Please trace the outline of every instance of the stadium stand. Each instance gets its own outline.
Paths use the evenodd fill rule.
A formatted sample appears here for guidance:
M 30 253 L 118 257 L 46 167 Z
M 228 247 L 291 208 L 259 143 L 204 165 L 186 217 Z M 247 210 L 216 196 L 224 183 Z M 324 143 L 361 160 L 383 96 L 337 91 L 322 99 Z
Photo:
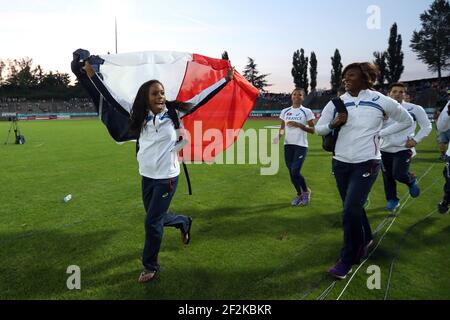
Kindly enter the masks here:
M 26 114 L 31 113 L 35 114 L 40 113 L 50 113 L 83 112 L 95 112 L 95 108 L 90 99 L 84 98 L 74 98 L 66 101 L 56 100 L 40 100 L 34 101 L 21 98 L 0 98 L 0 112 L 15 112 L 21 114 Z
M 22 98 L 6 97 L 8 98 L 0 98 L 0 113 L 13 113 L 25 115 L 33 115 L 82 114 L 85 116 L 95 116 L 96 111 L 94 106 L 89 98 L 73 98 L 69 100 L 29 100 Z M 408 91 L 410 98 L 410 102 L 423 106 L 429 114 L 433 114 L 435 110 L 439 110 L 444 107 L 448 100 L 448 91 L 450 88 L 450 76 L 448 77 L 443 77 L 440 83 L 437 78 L 416 80 L 412 81 L 403 81 L 408 87 Z M 276 117 L 282 109 L 289 107 L 291 103 L 290 93 L 273 93 L 263 92 L 257 99 L 252 115 L 259 117 Z M 319 90 L 308 94 L 303 104 L 318 114 L 330 100 L 336 96 L 329 90 Z M 386 89 L 380 91 L 386 94 Z
M 416 80 L 412 81 L 404 81 L 408 88 L 408 92 L 410 97 L 410 102 L 423 106 L 424 108 L 435 109 L 439 109 L 446 105 L 448 97 L 448 91 L 450 88 L 450 77 L 443 77 L 439 85 L 438 78 Z M 262 110 L 272 111 L 277 110 L 281 110 L 291 105 L 290 94 L 284 93 L 281 94 L 265 93 L 259 96 L 254 109 L 255 111 Z M 336 96 L 329 90 L 322 90 L 308 94 L 303 104 L 307 107 L 313 110 L 322 110 L 329 101 Z M 385 94 L 387 90 L 385 89 L 380 91 Z

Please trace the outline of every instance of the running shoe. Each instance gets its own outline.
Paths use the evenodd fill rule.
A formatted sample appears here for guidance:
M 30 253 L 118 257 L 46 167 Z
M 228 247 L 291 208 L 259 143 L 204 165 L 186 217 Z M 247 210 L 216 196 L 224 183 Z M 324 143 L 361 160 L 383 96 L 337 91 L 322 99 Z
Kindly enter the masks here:
M 438 210 L 440 214 L 444 214 L 448 212 L 449 208 L 449 203 L 447 201 L 443 200 L 438 204 Z
M 307 192 L 303 192 L 301 196 L 302 196 L 303 200 L 301 204 L 301 205 L 306 206 L 310 204 L 311 200 L 311 193 L 312 193 L 310 189 L 308 187 L 308 191 Z
M 335 278 L 340 280 L 344 280 L 346 278 L 348 274 L 352 272 L 352 266 L 344 263 L 342 260 L 339 260 L 336 264 L 335 266 L 328 270 L 329 274 Z
M 420 189 L 417 183 L 417 181 L 413 181 L 415 182 L 409 187 L 409 192 L 411 197 L 413 198 L 417 198 L 420 194 Z
M 391 212 L 393 212 L 400 206 L 399 201 L 400 200 L 390 200 L 387 202 L 386 209 L 387 210 Z
M 303 197 L 302 195 L 298 195 L 292 200 L 291 205 L 292 206 L 297 206 L 302 205 L 304 200 L 303 201 Z

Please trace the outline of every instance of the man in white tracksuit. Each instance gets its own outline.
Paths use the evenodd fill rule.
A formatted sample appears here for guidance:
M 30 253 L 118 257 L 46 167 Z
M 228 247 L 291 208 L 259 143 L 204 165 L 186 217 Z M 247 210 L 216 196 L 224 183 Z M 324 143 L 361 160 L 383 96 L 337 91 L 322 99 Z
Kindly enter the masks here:
M 446 213 L 449 209 L 450 199 L 450 144 L 446 154 L 446 162 L 445 167 L 443 173 L 445 180 L 444 191 L 444 195 L 443 200 L 439 203 L 438 208 L 439 212 L 442 214 Z M 436 123 L 438 131 L 445 131 L 450 130 L 450 100 L 442 111 Z
M 416 154 L 415 149 L 416 145 L 429 135 L 432 130 L 432 125 L 425 111 L 421 106 L 405 102 L 407 87 L 401 83 L 394 83 L 389 86 L 388 96 L 400 103 L 415 121 L 411 126 L 395 134 L 383 138 L 381 143 L 382 167 L 384 186 L 387 203 L 386 209 L 393 212 L 399 205 L 399 199 L 397 196 L 397 181 L 408 186 L 410 195 L 414 198 L 419 196 L 420 190 L 415 176 L 409 172 L 412 157 Z M 383 129 L 387 128 L 395 124 L 394 119 L 388 118 L 383 125 Z M 415 135 L 417 124 L 420 126 L 420 131 Z
M 353 63 L 344 69 L 343 76 L 346 93 L 340 97 L 347 108 L 348 114 L 340 113 L 336 115 L 334 104 L 331 102 L 326 105 L 316 126 L 316 132 L 320 135 L 324 136 L 328 134 L 335 128 L 341 126 L 335 148 L 332 166 L 337 185 L 343 204 L 343 218 L 344 242 L 340 254 L 340 260 L 328 272 L 337 279 L 345 279 L 352 269 L 352 265 L 357 263 L 366 256 L 373 241 L 371 229 L 364 209 L 364 205 L 381 166 L 380 139 L 404 130 L 413 124 L 413 120 L 407 111 L 394 100 L 370 89 L 377 78 L 377 68 L 371 63 Z M 397 122 L 388 128 L 382 129 L 385 115 L 391 118 Z

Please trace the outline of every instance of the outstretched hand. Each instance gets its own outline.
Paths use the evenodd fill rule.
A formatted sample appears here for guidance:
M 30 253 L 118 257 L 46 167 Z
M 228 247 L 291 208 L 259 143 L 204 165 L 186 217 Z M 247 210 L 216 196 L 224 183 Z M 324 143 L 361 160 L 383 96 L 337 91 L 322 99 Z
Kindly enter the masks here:
M 95 74 L 95 72 L 92 66 L 89 62 L 86 61 L 82 69 L 85 71 L 89 78 L 92 78 Z

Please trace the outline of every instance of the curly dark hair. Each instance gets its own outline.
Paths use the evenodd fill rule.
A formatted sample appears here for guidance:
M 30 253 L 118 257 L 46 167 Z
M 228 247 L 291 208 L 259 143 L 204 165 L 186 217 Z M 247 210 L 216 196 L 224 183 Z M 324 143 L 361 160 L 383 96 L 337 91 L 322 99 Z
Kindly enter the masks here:
M 361 71 L 364 81 L 365 81 L 368 88 L 373 88 L 374 85 L 377 79 L 379 72 L 378 68 L 375 64 L 367 62 L 364 62 L 360 63 L 354 63 L 347 65 L 344 69 L 342 74 L 342 78 L 344 78 L 346 73 L 347 72 L 351 69 L 358 69 Z

